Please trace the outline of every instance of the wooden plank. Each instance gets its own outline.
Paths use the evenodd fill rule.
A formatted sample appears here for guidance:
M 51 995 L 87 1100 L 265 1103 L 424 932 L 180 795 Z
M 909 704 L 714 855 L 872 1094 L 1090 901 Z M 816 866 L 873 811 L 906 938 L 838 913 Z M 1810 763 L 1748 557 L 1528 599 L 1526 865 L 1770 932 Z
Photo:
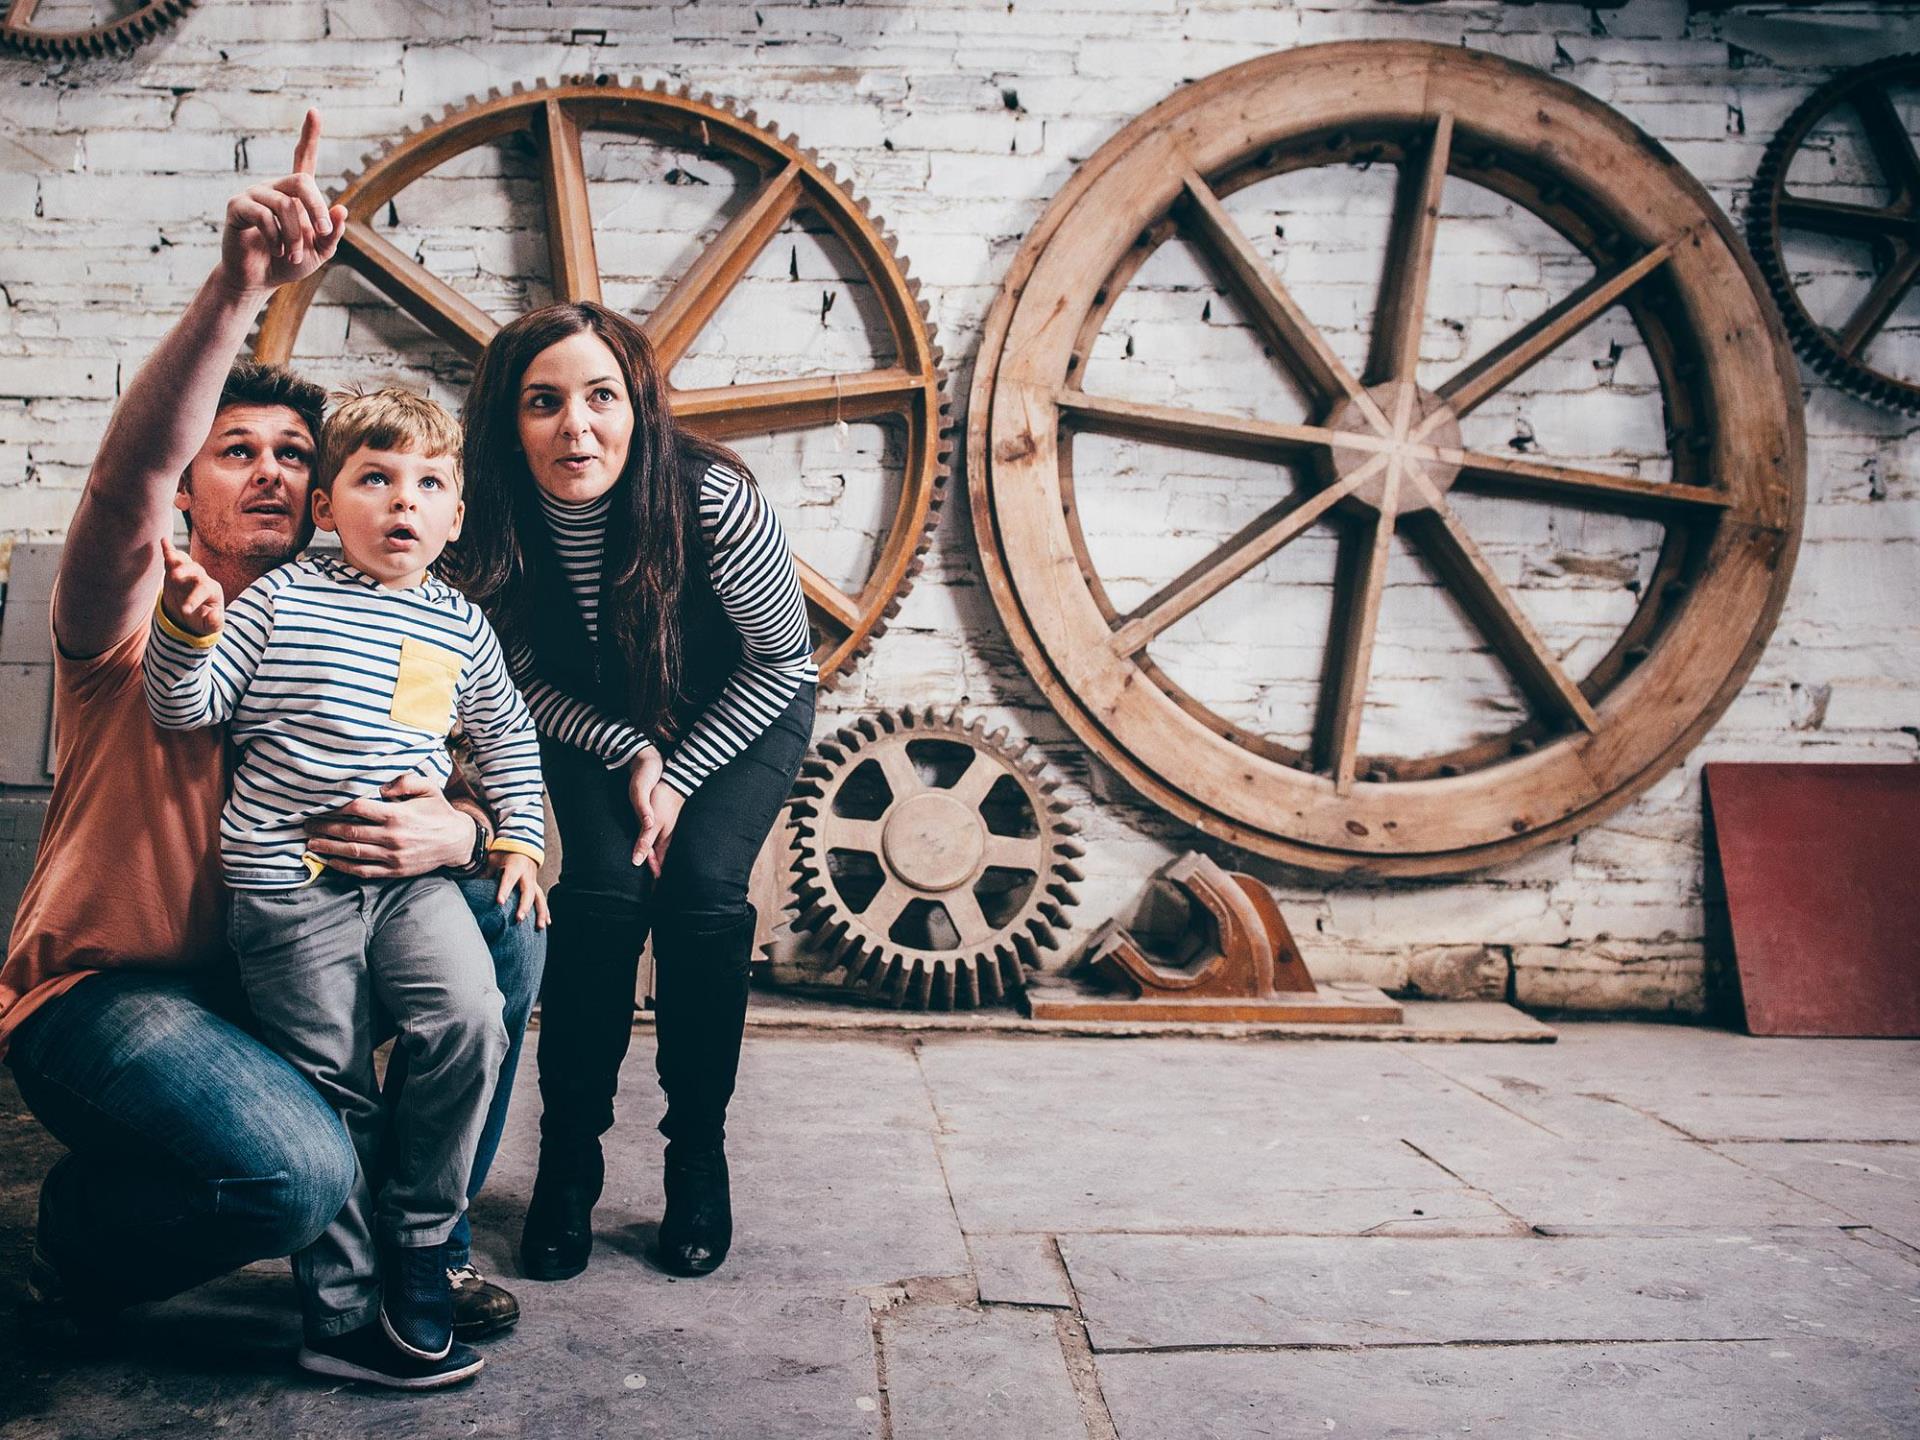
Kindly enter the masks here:
M 1368 381 L 1414 380 L 1432 270 L 1434 244 L 1453 133 L 1453 114 L 1443 110 L 1437 117 L 1421 162 L 1403 166 L 1396 199 L 1367 371 Z
M 544 152 L 543 176 L 554 297 L 561 301 L 601 301 L 601 292 L 579 128 L 560 99 L 548 99 L 544 105 Z
M 1395 527 L 1394 516 L 1402 476 L 1400 464 L 1395 459 L 1387 465 L 1385 499 L 1375 520 L 1370 544 L 1353 593 L 1340 622 L 1331 713 L 1323 724 L 1329 743 L 1328 758 L 1337 794 L 1350 792 L 1355 778 L 1359 739 L 1378 620 Z
M 398 249 L 364 222 L 349 220 L 336 256 L 432 333 L 469 359 L 476 359 L 500 327 L 493 318 Z
M 661 373 L 669 373 L 773 237 L 792 215 L 800 198 L 802 170 L 798 162 L 790 162 L 783 170 L 765 180 L 749 202 L 724 226 L 647 318 L 644 328 L 653 344 Z
M 838 421 L 855 422 L 905 415 L 912 400 L 935 381 L 891 367 L 874 371 L 671 392 L 670 403 L 674 414 L 706 434 L 720 438 L 775 433 L 833 424 Z

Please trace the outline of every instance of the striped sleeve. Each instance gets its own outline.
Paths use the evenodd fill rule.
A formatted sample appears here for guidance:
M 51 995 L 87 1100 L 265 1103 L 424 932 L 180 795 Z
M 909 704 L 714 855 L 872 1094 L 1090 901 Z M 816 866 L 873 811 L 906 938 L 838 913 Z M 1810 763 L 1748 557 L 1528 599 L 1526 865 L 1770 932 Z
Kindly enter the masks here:
M 223 628 L 209 635 L 194 635 L 175 624 L 156 601 L 148 644 L 143 659 L 143 683 L 150 713 L 157 726 L 172 730 L 202 728 L 226 722 L 233 716 L 264 654 L 273 628 L 273 593 L 283 572 L 277 571 L 253 583 L 225 608 Z
M 490 849 L 528 854 L 538 863 L 544 861 L 544 820 L 541 765 L 534 721 L 507 669 L 495 631 L 476 610 L 470 615 L 476 627 L 472 660 L 465 669 L 456 698 L 457 713 L 472 742 L 472 755 L 482 794 L 498 823 Z
M 790 548 L 774 511 L 756 486 L 729 470 L 715 466 L 702 481 L 699 524 L 710 551 L 710 576 L 715 595 L 740 636 L 743 657 L 719 695 L 696 719 L 666 762 L 663 777 L 685 796 L 758 737 L 787 706 L 801 686 L 818 680 L 804 598 Z
M 507 664 L 539 731 L 564 744 L 572 745 L 600 758 L 611 769 L 623 767 L 653 742 L 638 729 L 587 702 L 568 696 L 538 675 L 532 647 L 519 642 L 508 655 Z

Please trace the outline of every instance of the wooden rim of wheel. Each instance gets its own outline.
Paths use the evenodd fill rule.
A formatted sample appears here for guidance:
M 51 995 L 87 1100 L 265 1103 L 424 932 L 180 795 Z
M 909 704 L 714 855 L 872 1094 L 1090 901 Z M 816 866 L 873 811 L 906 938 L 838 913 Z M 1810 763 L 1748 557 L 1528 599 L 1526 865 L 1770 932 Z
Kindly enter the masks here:
M 33 21 L 42 0 L 9 0 L 0 16 L 0 50 L 14 50 L 41 57 L 76 57 L 99 56 L 118 51 L 128 51 L 174 23 L 191 8 L 195 0 L 152 0 L 120 18 L 90 27 L 54 30 L 34 28 Z
M 896 362 L 875 370 L 670 392 L 673 412 L 703 433 L 722 440 L 856 423 L 896 425 L 903 429 L 905 462 L 899 498 L 868 578 L 852 594 L 797 560 L 815 632 L 823 686 L 831 684 L 881 634 L 922 563 L 948 474 L 945 380 L 930 317 L 891 237 L 833 170 L 794 141 L 708 96 L 621 84 L 603 77 L 497 92 L 453 108 L 372 157 L 335 199 L 349 210 L 347 229 L 336 258 L 469 361 L 477 357 L 500 323 L 378 233 L 373 222 L 384 205 L 409 184 L 467 150 L 514 133 L 530 133 L 541 155 L 554 298 L 599 301 L 601 289 L 580 136 L 591 129 L 637 135 L 748 164 L 758 177 L 751 194 L 642 322 L 668 375 L 780 228 L 802 209 L 818 217 L 853 254 L 885 320 Z M 256 345 L 258 359 L 286 362 L 325 271 L 277 292 L 263 319 Z
M 1610 814 L 1676 763 L 1727 707 L 1756 662 L 1785 599 L 1803 511 L 1804 429 L 1797 378 L 1782 328 L 1725 217 L 1677 162 L 1624 118 L 1572 86 L 1498 57 L 1420 42 L 1358 42 L 1299 49 L 1257 59 L 1194 83 L 1134 121 L 1082 166 L 1028 237 L 987 323 L 969 405 L 969 490 L 984 571 L 1017 652 L 1051 703 L 1090 749 L 1164 809 L 1224 841 L 1311 869 L 1412 875 L 1458 873 L 1510 859 Z M 1299 751 L 1235 726 L 1174 685 L 1146 653 L 1153 637 L 1306 529 L 1339 514 L 1347 525 L 1314 743 Z M 1115 400 L 1084 391 L 1077 380 L 1109 308 L 1150 253 L 1175 233 L 1195 245 L 1278 359 L 1317 400 L 1312 424 L 1288 424 Z M 1066 435 L 1093 433 L 1300 465 L 1294 491 L 1201 562 L 1124 615 L 1107 598 L 1079 528 Z M 1440 756 L 1366 756 L 1358 744 L 1386 558 L 1396 530 L 1421 552 L 1513 677 L 1531 712 L 1517 729 Z M 1454 487 L 1655 518 L 1666 535 L 1634 616 L 1588 676 L 1568 676 L 1445 500 Z M 1659 377 L 1672 451 L 1670 482 L 1461 449 L 1453 424 L 1618 303 L 1633 316 Z M 1222 196 L 1276 173 L 1369 159 L 1400 170 L 1381 298 L 1365 373 L 1349 372 L 1219 202 Z M 1544 220 L 1594 262 L 1593 279 L 1429 393 L 1412 382 L 1444 181 L 1450 174 L 1493 190 Z

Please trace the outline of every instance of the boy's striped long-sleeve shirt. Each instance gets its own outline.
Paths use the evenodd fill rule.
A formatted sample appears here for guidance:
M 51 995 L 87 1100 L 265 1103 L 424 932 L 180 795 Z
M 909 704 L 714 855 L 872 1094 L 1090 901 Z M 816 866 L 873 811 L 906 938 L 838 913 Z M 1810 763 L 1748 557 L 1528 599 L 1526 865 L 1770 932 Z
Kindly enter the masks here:
M 543 859 L 542 779 L 534 723 L 508 672 L 496 635 L 475 605 L 431 575 L 413 589 L 388 589 L 343 560 L 316 554 L 280 566 L 227 605 L 223 630 L 198 637 L 174 625 L 157 605 L 143 671 L 152 718 L 165 729 L 189 729 L 226 722 L 240 753 L 221 826 L 223 872 L 230 887 L 255 890 L 299 887 L 317 876 L 321 862 L 307 854 L 303 822 L 377 793 L 400 775 L 419 774 L 445 785 L 453 767 L 444 742 L 456 718 L 471 739 L 480 791 L 499 821 L 492 847 Z
M 758 737 L 786 707 L 800 687 L 818 679 L 803 594 L 787 540 L 774 511 L 757 486 L 727 467 L 713 466 L 704 475 L 698 497 L 699 524 L 712 591 L 741 638 L 741 660 L 724 687 L 667 755 L 662 777 L 685 796 Z M 542 732 L 596 755 L 611 768 L 625 764 L 652 742 L 638 728 L 582 699 L 562 693 L 538 675 L 533 647 L 522 645 L 508 658 Z M 581 611 L 590 640 L 597 639 L 604 539 L 612 502 L 612 493 L 581 506 L 565 505 L 540 495 L 559 562 Z

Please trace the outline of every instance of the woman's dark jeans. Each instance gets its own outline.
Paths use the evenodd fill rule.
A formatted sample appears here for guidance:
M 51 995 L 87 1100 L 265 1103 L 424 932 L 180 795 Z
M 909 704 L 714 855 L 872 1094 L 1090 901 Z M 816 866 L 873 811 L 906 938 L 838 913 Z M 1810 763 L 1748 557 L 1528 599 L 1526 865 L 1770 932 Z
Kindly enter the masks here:
M 700 785 L 682 808 L 659 879 L 630 860 L 638 829 L 628 797 L 626 775 L 571 747 L 543 744 L 543 766 L 562 842 L 562 874 L 552 893 L 551 957 L 541 995 L 540 1074 L 543 1157 L 581 1156 L 611 1125 L 619 1070 L 631 1037 L 638 956 L 650 932 L 654 936 L 657 1064 L 669 1108 L 660 1128 L 669 1139 L 697 1148 L 720 1143 L 738 1061 L 755 915 L 748 898 L 749 873 L 811 742 L 814 690 L 806 685 L 768 729 Z
M 238 1024 L 245 1016 L 196 977 L 121 970 L 92 975 L 37 1010 L 17 1027 L 7 1057 L 26 1105 L 70 1151 L 48 1177 L 44 1200 L 62 1279 L 80 1296 L 121 1304 L 163 1298 L 255 1260 L 288 1255 L 310 1243 L 338 1212 L 355 1177 L 356 1158 L 340 1121 L 302 1076 Z M 467 1193 L 477 1195 L 497 1147 L 510 1096 L 514 1062 L 544 962 L 545 936 L 528 921 L 515 924 L 493 904 L 493 880 L 462 884 L 494 957 L 512 1047 L 491 1107 Z M 450 1242 L 451 1264 L 464 1263 L 465 1216 Z

